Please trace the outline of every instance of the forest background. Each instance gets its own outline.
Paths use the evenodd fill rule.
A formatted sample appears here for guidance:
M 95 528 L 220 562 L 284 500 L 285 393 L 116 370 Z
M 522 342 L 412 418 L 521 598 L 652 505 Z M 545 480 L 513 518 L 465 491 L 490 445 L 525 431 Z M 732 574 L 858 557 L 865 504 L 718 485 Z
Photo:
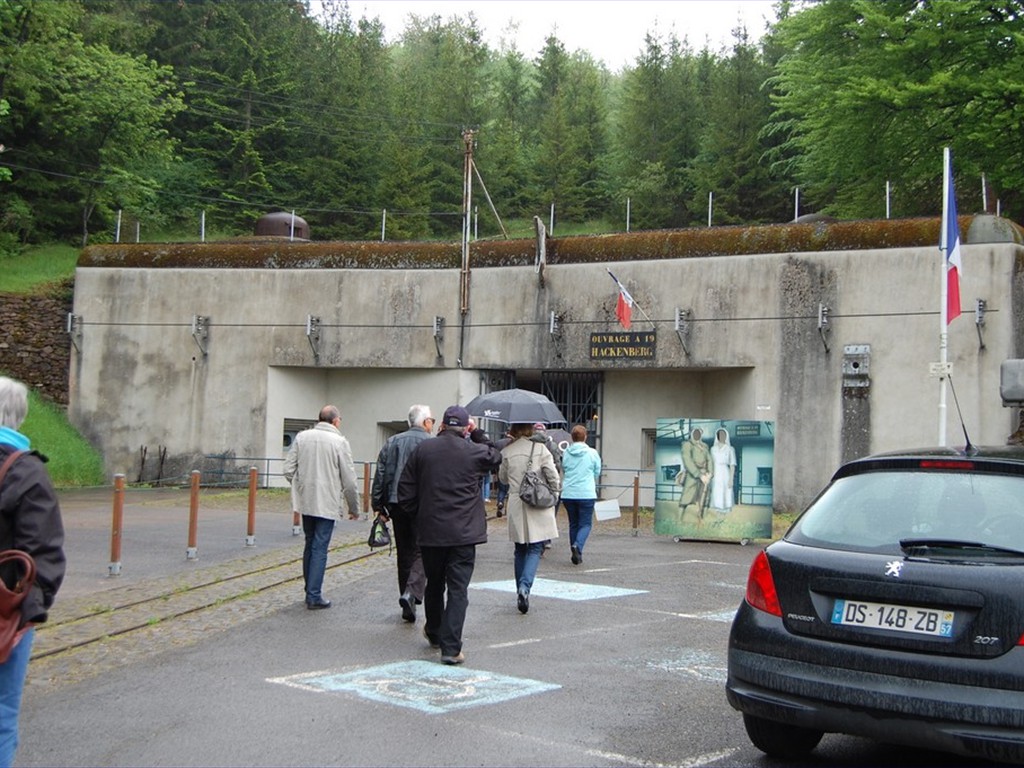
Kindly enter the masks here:
M 380 19 L 354 18 L 347 3 L 282 0 L 1 0 L 0 13 L 0 254 L 55 240 L 77 245 L 112 240 L 120 220 L 120 240 L 154 240 L 160 232 L 199 232 L 199 219 L 222 236 L 251 233 L 254 220 L 268 211 L 294 211 L 309 222 L 313 239 L 380 239 L 386 210 L 386 239 L 457 238 L 461 231 L 464 130 L 474 130 L 473 159 L 510 236 L 530 236 L 532 217 L 556 212 L 555 235 L 576 223 L 594 231 L 625 230 L 627 203 L 631 229 L 706 226 L 711 207 L 713 225 L 783 222 L 810 210 L 842 218 L 884 218 L 888 189 L 892 217 L 940 214 L 943 146 L 952 146 L 961 212 L 996 210 L 1019 221 L 1024 200 L 1024 15 L 1021 2 L 970 0 L 833 0 L 776 3 L 774 20 L 755 44 L 742 27 L 717 51 L 652 29 L 633 64 L 613 73 L 589 51 L 568 51 L 553 31 L 540 51 L 488 47 L 472 12 L 462 16 L 411 15 L 395 42 L 387 42 Z M 501 232 L 477 187 L 480 237 Z

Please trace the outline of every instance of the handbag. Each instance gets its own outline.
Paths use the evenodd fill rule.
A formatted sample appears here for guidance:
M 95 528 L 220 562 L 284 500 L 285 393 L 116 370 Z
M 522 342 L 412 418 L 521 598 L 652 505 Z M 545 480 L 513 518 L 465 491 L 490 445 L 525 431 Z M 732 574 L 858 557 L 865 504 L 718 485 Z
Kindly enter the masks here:
M 373 521 L 367 542 L 370 549 L 389 547 L 389 554 L 392 543 L 391 533 L 383 516 L 378 514 Z
M 527 506 L 544 509 L 554 507 L 558 500 L 558 496 L 553 492 L 540 474 L 532 468 L 533 455 L 536 448 L 536 442 L 531 447 L 530 458 L 519 489 L 519 495 L 521 499 Z
M 26 552 L 15 549 L 0 551 L 0 567 L 10 563 L 20 565 L 23 572 L 16 580 L 13 589 L 8 588 L 0 578 L 0 664 L 6 662 L 20 635 L 21 623 L 21 605 L 35 582 L 36 568 L 34 559 Z M 23 451 L 16 451 L 10 455 L 0 468 L 0 486 L 8 469 Z

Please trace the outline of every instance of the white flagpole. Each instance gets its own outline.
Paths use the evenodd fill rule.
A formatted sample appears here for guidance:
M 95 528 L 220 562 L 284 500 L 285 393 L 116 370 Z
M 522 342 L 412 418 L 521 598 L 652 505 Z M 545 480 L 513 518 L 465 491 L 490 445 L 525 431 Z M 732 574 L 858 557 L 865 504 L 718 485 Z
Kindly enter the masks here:
M 938 442 L 939 446 L 946 446 L 947 386 L 948 342 L 947 300 L 948 294 L 948 263 L 949 249 L 953 246 L 948 241 L 948 230 L 947 223 L 949 214 L 948 205 L 951 174 L 950 147 L 944 147 L 944 158 L 943 195 L 940 247 L 942 258 L 940 273 L 940 333 L 939 337 L 940 365 L 939 421 Z

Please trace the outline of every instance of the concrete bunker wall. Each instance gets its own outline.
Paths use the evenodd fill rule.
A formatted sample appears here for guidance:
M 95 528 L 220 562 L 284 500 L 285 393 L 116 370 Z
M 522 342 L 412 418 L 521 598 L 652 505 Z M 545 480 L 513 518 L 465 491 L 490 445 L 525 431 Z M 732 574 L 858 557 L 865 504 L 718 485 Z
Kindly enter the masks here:
M 205 454 L 280 455 L 281 421 L 301 414 L 311 418 L 325 401 L 338 402 L 357 461 L 373 461 L 382 438 L 380 423 L 403 419 L 409 403 L 423 401 L 437 409 L 473 398 L 481 389 L 479 372 L 493 370 L 602 370 L 605 377 L 602 455 L 607 466 L 640 468 L 644 428 L 652 428 L 657 418 L 682 416 L 768 420 L 776 422 L 775 506 L 797 508 L 820 488 L 843 455 L 844 426 L 867 431 L 862 442 L 871 451 L 936 442 L 938 384 L 927 372 L 938 352 L 938 289 L 942 266 L 935 246 L 618 260 L 613 268 L 652 323 L 634 311 L 634 330 L 657 330 L 656 356 L 648 362 L 591 360 L 590 333 L 615 331 L 615 288 L 603 262 L 549 262 L 541 272 L 524 252 L 507 260 L 481 258 L 471 272 L 468 313 L 462 314 L 459 264 L 443 257 L 425 268 L 403 264 L 380 269 L 349 263 L 323 269 L 323 260 L 281 259 L 232 267 L 205 265 L 206 245 L 192 245 L 176 265 L 151 257 L 127 264 L 125 245 L 83 258 L 76 275 L 74 312 L 82 319 L 81 351 L 72 351 L 69 412 L 74 422 L 105 455 L 108 470 L 133 476 L 141 446 L 166 447 L 165 474 L 187 473 Z M 975 442 L 1003 442 L 1016 424 L 998 398 L 998 364 L 1020 346 L 1013 297 L 1021 246 L 1002 243 L 965 246 L 963 296 L 985 298 L 990 308 L 982 348 L 970 316 L 950 328 L 949 347 L 960 402 Z M 844 388 L 843 349 L 850 345 L 870 351 L 869 409 L 853 409 Z M 818 304 L 831 310 L 826 334 L 818 331 Z M 688 311 L 688 324 L 679 335 L 674 328 L 676 308 Z M 311 345 L 306 322 L 319 317 L 319 340 Z M 434 317 L 444 317 L 443 338 L 434 339 Z M 194 317 L 205 318 L 204 336 L 194 334 Z M 952 408 L 947 432 L 961 434 Z

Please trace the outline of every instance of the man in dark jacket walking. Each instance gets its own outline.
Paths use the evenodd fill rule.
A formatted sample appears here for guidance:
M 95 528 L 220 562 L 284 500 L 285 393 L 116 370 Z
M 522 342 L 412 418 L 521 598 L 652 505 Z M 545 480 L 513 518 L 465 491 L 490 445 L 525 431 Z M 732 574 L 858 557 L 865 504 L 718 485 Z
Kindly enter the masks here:
M 441 662 L 448 664 L 461 664 L 465 658 L 462 652 L 462 634 L 468 602 L 468 587 L 475 565 L 476 545 L 487 542 L 486 512 L 480 490 L 480 477 L 501 465 L 501 455 L 482 429 L 474 428 L 464 407 L 453 405 L 445 411 L 437 438 L 421 442 L 409 457 L 399 483 L 398 502 L 404 512 L 410 513 L 416 519 L 416 532 L 426 576 L 424 634 L 431 645 L 441 649 Z
M 379 453 L 371 493 L 371 502 L 374 512 L 382 513 L 392 521 L 397 555 L 398 579 L 402 617 L 406 622 L 414 622 L 416 618 L 416 605 L 423 602 L 425 577 L 419 548 L 411 515 L 404 513 L 398 502 L 398 482 L 410 455 L 419 444 L 430 437 L 434 422 L 430 408 L 425 405 L 412 405 L 407 418 L 410 429 L 387 438 Z

